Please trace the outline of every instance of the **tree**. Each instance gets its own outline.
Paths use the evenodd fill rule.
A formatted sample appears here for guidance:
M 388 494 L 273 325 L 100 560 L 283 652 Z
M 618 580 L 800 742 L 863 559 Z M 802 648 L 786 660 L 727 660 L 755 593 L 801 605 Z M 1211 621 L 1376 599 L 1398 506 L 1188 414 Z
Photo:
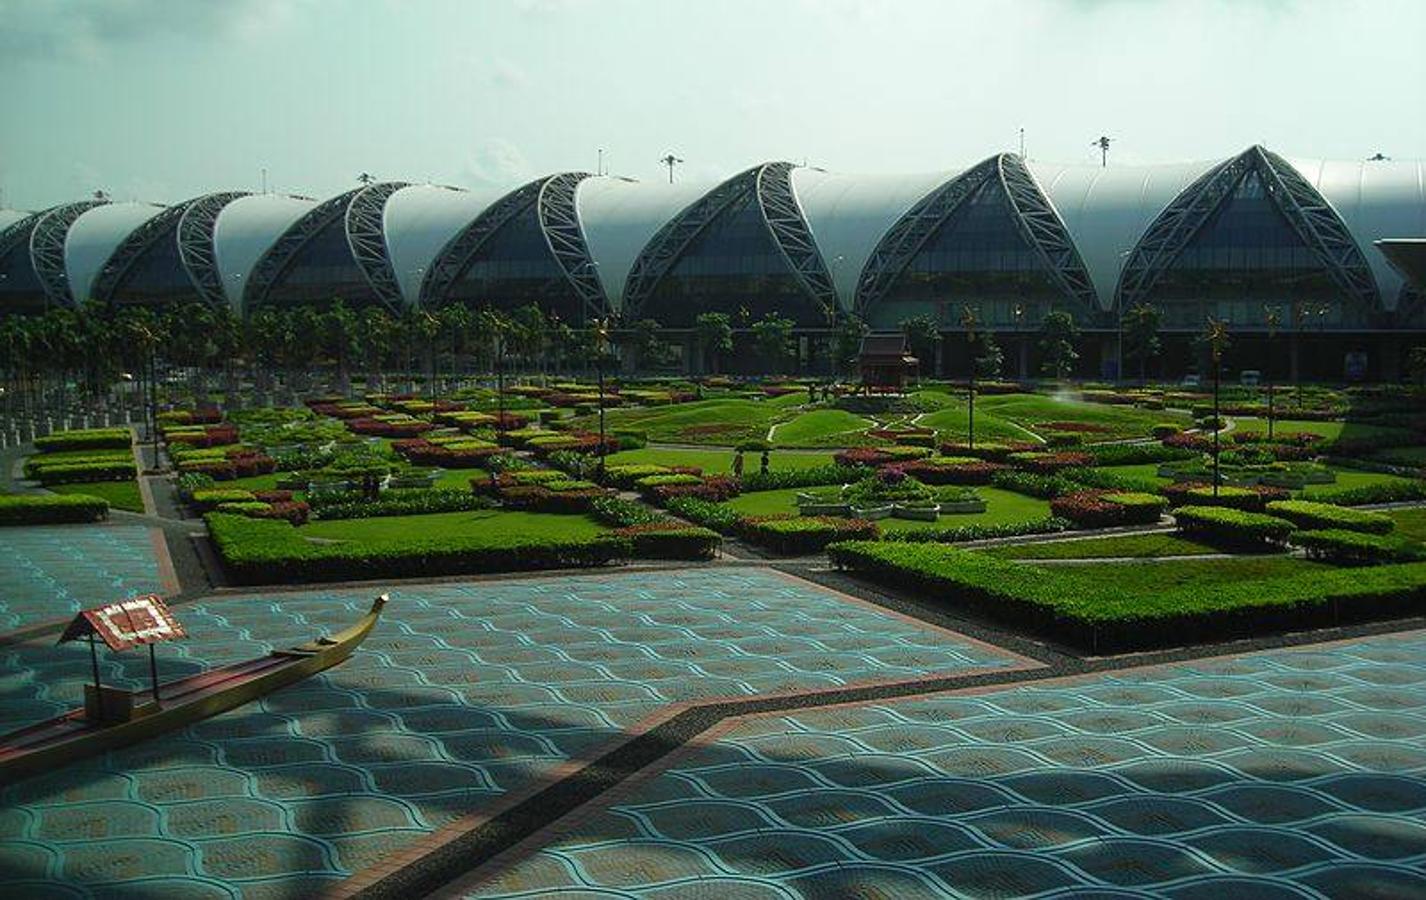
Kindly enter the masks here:
M 1063 381 L 1073 371 L 1075 362 L 1080 358 L 1074 346 L 1079 337 L 1079 331 L 1072 315 L 1065 311 L 1051 311 L 1042 322 L 1039 345 L 1044 357 L 1042 373 Z
M 849 374 L 855 369 L 862 342 L 869 329 L 865 322 L 857 315 L 849 315 L 843 319 L 836 338 L 834 368 L 838 374 Z
M 367 369 L 368 375 L 367 382 L 368 390 L 383 390 L 385 362 L 393 348 L 396 325 L 389 312 L 382 307 L 373 305 L 363 310 L 357 322 L 356 333 L 357 351 Z
M 752 326 L 754 341 L 769 368 L 772 373 L 780 371 L 792 349 L 792 331 L 794 324 L 793 320 L 781 317 L 777 313 L 769 312 Z
M 255 368 L 253 380 L 259 395 L 271 390 L 273 383 L 272 375 L 281 357 L 286 338 L 287 324 L 285 315 L 275 308 L 263 307 L 249 316 L 245 323 L 246 338 L 245 342 L 252 351 L 252 358 Z
M 630 336 L 629 345 L 634 356 L 635 367 L 644 369 L 658 368 L 668 363 L 669 355 L 669 346 L 660 338 L 661 324 L 654 319 L 646 318 L 635 323 Z
M 996 379 L 1001 376 L 1004 363 L 1003 351 L 996 340 L 993 332 L 989 330 L 980 331 L 976 344 L 979 345 L 972 351 L 977 354 L 974 360 L 974 365 L 977 378 Z
M 1123 345 L 1123 354 L 1126 359 L 1137 361 L 1140 384 L 1146 383 L 1147 360 L 1160 354 L 1162 347 L 1159 335 L 1161 324 L 1161 315 L 1157 308 L 1144 303 L 1138 303 L 1123 314 L 1121 329 Z
M 928 315 L 919 315 L 900 321 L 900 328 L 907 338 L 913 355 L 920 361 L 922 372 L 929 372 L 933 369 L 936 350 L 942 339 L 939 326 L 934 318 Z
M 701 313 L 695 320 L 696 338 L 706 368 L 714 374 L 718 372 L 718 362 L 721 355 L 733 350 L 732 330 L 730 318 L 726 313 Z
M 340 298 L 336 298 L 321 316 L 321 344 L 324 351 L 337 363 L 337 391 L 344 396 L 351 396 L 350 358 L 356 353 L 358 325 L 358 318 Z
M 1408 353 L 1406 360 L 1406 369 L 1418 386 L 1426 387 L 1426 345 L 1414 346 Z

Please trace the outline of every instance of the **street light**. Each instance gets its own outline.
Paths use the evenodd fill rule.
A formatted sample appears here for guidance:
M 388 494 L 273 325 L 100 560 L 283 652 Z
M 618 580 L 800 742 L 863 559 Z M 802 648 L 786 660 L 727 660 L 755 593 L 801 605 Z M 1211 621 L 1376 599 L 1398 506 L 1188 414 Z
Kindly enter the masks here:
M 1211 350 L 1213 366 L 1213 407 L 1214 411 L 1213 432 L 1213 497 L 1218 498 L 1220 477 L 1219 466 L 1220 436 L 1220 388 L 1221 356 L 1228 343 L 1227 320 L 1219 320 L 1209 316 L 1208 323 L 1207 340 Z
M 595 355 L 599 402 L 598 416 L 599 420 L 599 444 L 598 448 L 599 466 L 599 481 L 603 483 L 606 473 L 606 429 L 605 404 L 604 357 L 605 348 L 608 339 L 610 318 L 606 317 L 594 321 Z
M 970 451 L 974 452 L 974 413 L 976 368 L 974 351 L 975 333 L 977 322 L 976 314 L 969 305 L 964 305 L 960 324 L 966 329 L 966 336 L 969 353 L 970 372 L 968 396 L 968 446 Z
M 1264 306 L 1264 310 L 1267 329 L 1267 348 L 1265 364 L 1268 379 L 1267 390 L 1267 434 L 1269 442 L 1273 441 L 1275 416 L 1273 361 L 1272 347 L 1275 336 L 1280 323 L 1280 311 L 1278 306 Z

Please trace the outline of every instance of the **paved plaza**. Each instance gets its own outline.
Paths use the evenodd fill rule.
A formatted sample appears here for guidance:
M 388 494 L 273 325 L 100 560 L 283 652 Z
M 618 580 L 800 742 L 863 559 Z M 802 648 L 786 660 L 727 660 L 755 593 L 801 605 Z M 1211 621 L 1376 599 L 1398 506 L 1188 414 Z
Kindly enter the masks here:
M 528 854 L 511 853 L 453 892 L 468 897 L 794 898 L 799 897 L 1006 897 L 1027 895 L 1204 898 L 1426 896 L 1426 636 L 1418 633 L 987 690 L 736 719 L 668 760 L 663 773 L 632 781 L 548 831 L 549 844 Z
M 348 662 L 317 677 L 179 733 L 6 788 L 0 796 L 0 891 L 19 896 L 82 896 L 114 890 L 127 896 L 304 897 L 549 779 L 625 740 L 629 733 L 685 704 L 716 699 L 789 694 L 1025 667 L 1025 660 L 777 572 L 752 568 L 719 568 L 418 586 L 396 589 L 377 630 Z M 352 623 L 368 607 L 372 593 L 343 590 L 223 596 L 185 605 L 178 610 L 191 638 L 159 650 L 163 680 L 249 657 Z M 43 719 L 77 703 L 90 668 L 85 647 L 52 647 L 51 638 L 0 648 L 4 728 Z M 147 681 L 146 653 L 105 658 L 105 681 L 137 688 Z
M 101 602 L 139 594 L 176 591 L 159 530 L 147 526 L 109 523 L 102 525 L 65 525 L 0 529 L 0 634 L 63 618 Z

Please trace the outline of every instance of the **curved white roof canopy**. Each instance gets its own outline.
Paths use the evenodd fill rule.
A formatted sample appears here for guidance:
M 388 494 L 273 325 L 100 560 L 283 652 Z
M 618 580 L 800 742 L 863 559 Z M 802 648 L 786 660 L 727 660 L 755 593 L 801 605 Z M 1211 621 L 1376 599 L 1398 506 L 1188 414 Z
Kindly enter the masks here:
M 71 295 L 76 303 L 82 304 L 89 300 L 94 281 L 115 250 L 133 231 L 164 210 L 163 206 L 140 203 L 109 203 L 90 209 L 79 216 L 70 226 L 65 240 L 65 267 Z
M 485 186 L 470 191 L 431 185 L 413 185 L 398 190 L 387 199 L 383 216 L 383 225 L 389 258 L 406 304 L 418 304 L 422 280 L 439 252 L 449 240 L 507 191 Z
M 214 229 L 214 250 L 225 293 L 234 309 L 240 312 L 244 288 L 251 269 L 279 237 L 306 212 L 316 205 L 315 201 L 275 194 L 260 194 L 240 198 L 227 205 L 218 216 Z
M 1112 310 L 1120 275 L 1134 247 L 1161 211 L 1187 186 L 1222 160 L 1151 166 L 1115 166 L 1111 167 L 1054 165 L 1027 161 L 1028 168 L 1061 217 L 1083 260 L 1103 310 Z
M 598 275 L 611 310 L 620 311 L 628 275 L 639 255 L 660 228 L 720 182 L 682 182 L 671 185 L 660 181 L 638 182 L 611 176 L 591 176 L 580 182 L 575 195 L 577 213 L 592 261 L 598 265 Z
M 1404 279 L 1373 244 L 1382 238 L 1409 238 L 1426 236 L 1426 165 L 1419 161 L 1326 161 L 1286 158 L 1289 163 L 1322 194 L 1346 224 L 1372 271 L 1385 309 L 1395 310 Z
M 958 174 L 960 170 L 903 175 L 852 175 L 832 174 L 816 168 L 798 167 L 793 169 L 791 179 L 793 190 L 831 277 L 842 309 L 847 312 L 854 307 L 857 284 L 868 260 L 885 233 L 920 199 Z

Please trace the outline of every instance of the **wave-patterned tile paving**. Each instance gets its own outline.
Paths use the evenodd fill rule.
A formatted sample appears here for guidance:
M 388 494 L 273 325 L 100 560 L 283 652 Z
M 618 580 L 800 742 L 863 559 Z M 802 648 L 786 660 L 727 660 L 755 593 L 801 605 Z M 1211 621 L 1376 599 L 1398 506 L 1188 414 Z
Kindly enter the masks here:
M 558 827 L 552 844 L 491 870 L 461 894 L 474 897 L 585 896 L 659 898 L 712 895 L 721 898 L 1023 896 L 1062 891 L 1088 896 L 1185 897 L 1426 897 L 1426 636 L 1383 638 L 1055 682 L 735 720 L 717 739 L 687 751 L 660 774 L 618 790 L 614 800 Z
M 165 589 L 155 543 L 156 532 L 147 526 L 106 524 L 102 525 L 72 525 L 0 528 L 0 634 L 69 616 L 84 608 L 135 595 L 160 592 Z
M 393 594 L 377 630 L 348 662 L 322 675 L 179 733 L 10 787 L 0 797 L 0 894 L 78 896 L 110 890 L 188 897 L 302 897 L 552 774 L 571 759 L 586 758 L 671 703 L 806 690 L 1024 664 L 1017 658 L 857 603 L 806 582 L 754 569 L 723 568 L 404 587 Z M 192 639 L 160 649 L 164 679 L 263 652 L 349 623 L 368 607 L 370 593 L 315 591 L 228 598 L 185 606 L 178 612 Z M 0 651 L 0 693 L 9 727 L 45 717 L 76 702 L 89 671 L 86 649 L 29 644 Z M 139 653 L 106 662 L 106 679 L 138 687 L 147 682 L 146 655 Z

